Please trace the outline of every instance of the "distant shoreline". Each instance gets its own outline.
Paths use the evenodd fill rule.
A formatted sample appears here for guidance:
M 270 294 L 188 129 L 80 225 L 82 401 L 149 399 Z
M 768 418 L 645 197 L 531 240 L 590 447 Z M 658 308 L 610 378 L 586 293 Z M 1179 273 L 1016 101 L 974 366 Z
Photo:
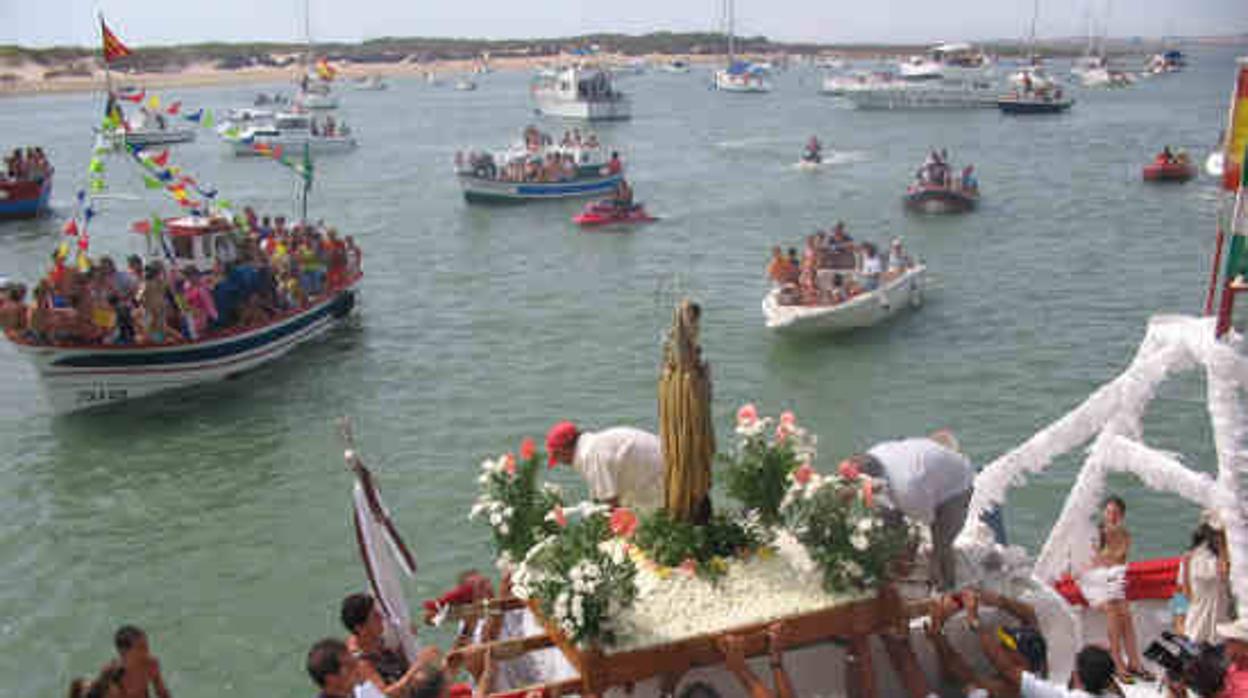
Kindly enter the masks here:
M 678 58 L 694 64 L 722 64 L 724 36 L 711 33 L 675 34 L 659 33 L 640 36 L 592 35 L 567 39 L 496 41 L 461 39 L 377 39 L 354 44 L 317 44 L 316 55 L 328 57 L 337 70 L 339 83 L 369 76 L 394 77 L 420 77 L 432 72 L 443 78 L 468 74 L 485 55 L 492 71 L 531 71 L 546 65 L 585 58 L 568 52 L 591 46 L 597 49 L 591 60 L 617 65 L 642 58 L 653 66 Z M 250 43 L 246 44 L 200 44 L 152 47 L 132 46 L 134 53 L 113 65 L 113 84 L 155 89 L 175 87 L 293 82 L 299 73 L 304 46 L 290 43 Z M 104 68 L 96 49 L 75 47 L 33 48 L 0 45 L 0 97 L 104 90 Z M 739 53 L 779 63 L 792 56 L 873 59 L 911 55 L 925 51 L 930 44 L 883 44 L 831 45 L 770 42 L 764 37 L 739 37 Z M 1074 56 L 1085 52 L 1087 38 L 1045 40 L 1037 49 L 1043 56 Z M 1108 40 L 1107 49 L 1110 54 L 1149 54 L 1163 47 L 1161 40 Z M 988 53 L 1003 56 L 1020 56 L 1027 49 L 1020 41 L 979 42 Z M 1181 45 L 1248 45 L 1248 35 L 1184 39 Z

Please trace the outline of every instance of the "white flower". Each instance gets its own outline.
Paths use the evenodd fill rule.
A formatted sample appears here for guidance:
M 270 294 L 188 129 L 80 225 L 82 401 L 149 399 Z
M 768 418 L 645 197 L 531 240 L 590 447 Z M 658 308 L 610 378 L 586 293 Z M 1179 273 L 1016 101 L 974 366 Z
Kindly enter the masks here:
M 864 570 L 855 560 L 845 559 L 841 561 L 841 566 L 846 575 L 852 578 L 858 578 L 862 577 Z
M 486 508 L 486 503 L 479 500 L 470 508 L 469 519 L 475 519 L 481 515 Z
M 477 479 L 478 484 L 483 485 L 488 485 L 491 480 L 491 473 L 485 472 L 480 475 Z
M 858 531 L 867 532 L 871 531 L 875 525 L 874 519 L 870 517 L 866 517 L 857 521 L 855 527 Z
M 506 519 L 511 519 L 514 514 L 514 508 L 510 506 L 506 506 L 501 515 Z
M 509 528 L 508 524 L 504 523 L 499 526 L 498 530 L 501 535 L 505 536 L 509 535 Z
M 859 531 L 855 531 L 849 538 L 851 544 L 857 551 L 866 551 L 869 547 L 869 540 L 866 535 Z
M 504 522 L 500 513 L 496 511 L 492 511 L 489 516 L 489 519 L 491 526 L 497 528 Z

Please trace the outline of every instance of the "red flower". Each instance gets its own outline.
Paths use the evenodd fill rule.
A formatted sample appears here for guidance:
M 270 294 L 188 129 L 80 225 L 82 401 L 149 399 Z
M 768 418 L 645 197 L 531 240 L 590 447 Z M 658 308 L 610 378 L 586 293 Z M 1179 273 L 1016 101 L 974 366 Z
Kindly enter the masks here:
M 748 403 L 739 408 L 737 415 L 737 424 L 743 426 L 748 426 L 754 424 L 758 419 L 758 414 L 757 410 L 753 404 Z
M 695 576 L 697 571 L 697 562 L 692 558 L 686 558 L 679 566 L 680 571 L 691 577 Z
M 565 515 L 562 506 L 556 505 L 553 511 L 555 523 L 561 527 L 566 527 L 568 523 Z
M 791 430 L 795 430 L 797 425 L 794 412 L 785 410 L 787 411 L 782 412 L 779 418 L 779 424 Z
M 536 455 L 536 446 L 534 440 L 530 437 L 526 437 L 522 442 L 520 448 L 520 458 L 526 462 L 532 460 Z
M 635 531 L 639 523 L 636 515 L 629 509 L 622 507 L 618 507 L 612 511 L 610 519 L 610 529 L 617 537 L 627 538 L 631 537 Z
M 503 468 L 508 475 L 514 476 L 516 472 L 516 461 L 515 456 L 509 452 L 504 457 L 504 463 Z
M 810 480 L 814 473 L 814 470 L 809 463 L 803 463 L 799 468 L 794 471 L 793 476 L 796 482 L 801 485 L 806 485 Z
M 856 479 L 861 475 L 857 465 L 853 462 L 849 460 L 843 460 L 838 466 L 838 472 L 840 476 L 846 479 Z

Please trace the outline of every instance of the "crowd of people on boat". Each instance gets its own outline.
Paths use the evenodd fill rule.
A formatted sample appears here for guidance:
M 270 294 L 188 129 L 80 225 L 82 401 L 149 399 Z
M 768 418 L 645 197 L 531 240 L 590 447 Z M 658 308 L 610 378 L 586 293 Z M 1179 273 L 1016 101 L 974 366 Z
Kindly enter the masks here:
M 939 151 L 932 148 L 915 174 L 916 184 L 920 186 L 946 188 L 967 191 L 973 191 L 978 189 L 978 181 L 974 173 L 974 166 L 969 164 L 962 169 L 960 175 L 955 179 L 953 175 L 953 168 L 949 160 L 947 151 L 943 149 Z
M 886 261 L 874 243 L 855 241 L 847 232 L 843 222 L 838 222 L 831 230 L 820 230 L 807 237 L 800 258 L 796 248 L 788 248 L 787 256 L 779 245 L 774 247 L 766 271 L 767 277 L 779 291 L 779 302 L 783 305 L 825 306 L 838 304 L 862 294 L 876 290 L 883 283 L 889 282 L 914 264 L 897 237 L 890 242 Z
M 8 179 L 22 181 L 40 181 L 52 171 L 51 165 L 41 147 L 28 147 L 24 149 L 16 147 L 5 159 L 5 174 Z
M 248 206 L 232 231 L 217 240 L 214 267 L 202 269 L 178 262 L 180 247 L 194 244 L 191 237 L 166 236 L 166 259 L 144 259 L 132 254 L 121 269 L 108 255 L 71 264 L 55 253 L 49 270 L 35 287 L 28 301 L 26 287 L 19 283 L 3 283 L 0 296 L 0 328 L 13 340 L 42 344 L 146 345 L 197 341 L 235 329 L 261 326 L 351 282 L 360 273 L 361 253 L 352 236 L 341 238 L 333 227 L 297 223 L 288 226 L 285 217 L 259 216 Z
M 528 182 L 553 183 L 574 181 L 585 176 L 585 168 L 593 170 L 595 175 L 618 174 L 623 168 L 618 152 L 613 152 L 604 163 L 601 159 L 601 145 L 594 133 L 582 135 L 579 129 L 565 131 L 557 147 L 552 136 L 530 125 L 523 132 L 523 150 L 498 154 L 482 151 L 457 152 L 455 158 L 457 172 L 468 173 L 475 177 L 508 182 Z
M 314 137 L 334 138 L 349 135 L 351 129 L 343 122 L 339 122 L 331 115 L 327 115 L 322 122 L 312 118 L 309 126 L 311 135 Z

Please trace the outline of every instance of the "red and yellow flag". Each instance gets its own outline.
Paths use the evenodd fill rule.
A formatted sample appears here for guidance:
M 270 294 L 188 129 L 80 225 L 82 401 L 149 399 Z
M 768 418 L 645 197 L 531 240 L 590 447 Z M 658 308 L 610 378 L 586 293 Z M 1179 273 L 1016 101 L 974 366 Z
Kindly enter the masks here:
M 111 31 L 101 16 L 101 23 L 103 46 L 103 55 L 105 62 L 110 63 L 123 57 L 131 55 L 132 51 Z
M 1232 191 L 1239 189 L 1245 150 L 1248 146 L 1248 58 L 1239 58 L 1237 65 L 1238 72 L 1235 90 L 1233 95 L 1225 140 L 1223 179 L 1223 190 Z

